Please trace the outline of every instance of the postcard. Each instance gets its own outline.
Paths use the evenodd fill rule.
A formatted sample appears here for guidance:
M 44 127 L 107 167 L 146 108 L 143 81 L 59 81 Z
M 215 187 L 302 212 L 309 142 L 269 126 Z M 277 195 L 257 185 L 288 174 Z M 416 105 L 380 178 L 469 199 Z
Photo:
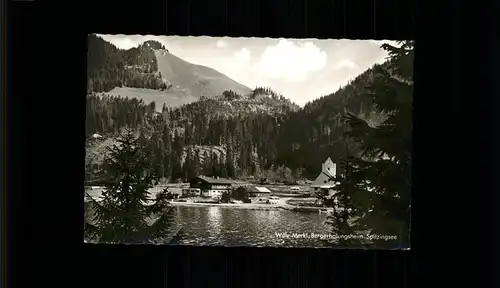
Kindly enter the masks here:
M 414 41 L 327 39 L 293 39 L 119 35 L 89 34 L 88 39 L 87 72 L 84 242 L 90 243 L 174 245 L 395 249 L 410 249 L 413 74 Z

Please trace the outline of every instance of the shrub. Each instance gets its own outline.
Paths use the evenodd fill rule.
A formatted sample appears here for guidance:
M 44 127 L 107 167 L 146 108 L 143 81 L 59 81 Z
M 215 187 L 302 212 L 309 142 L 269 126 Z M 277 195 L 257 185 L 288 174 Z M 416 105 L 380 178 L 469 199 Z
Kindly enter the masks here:
M 221 203 L 229 203 L 231 199 L 230 194 L 229 192 L 224 192 L 221 197 L 220 200 Z
M 248 193 L 246 188 L 242 186 L 232 191 L 232 198 L 236 200 L 242 200 L 246 198 L 248 198 Z

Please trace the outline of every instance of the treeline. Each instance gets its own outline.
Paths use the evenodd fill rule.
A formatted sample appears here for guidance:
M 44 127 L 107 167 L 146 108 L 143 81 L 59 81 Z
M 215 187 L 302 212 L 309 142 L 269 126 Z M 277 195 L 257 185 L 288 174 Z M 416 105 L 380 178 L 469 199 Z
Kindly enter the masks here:
M 256 98 L 254 97 L 265 95 L 269 95 L 271 98 L 285 101 L 287 99 L 282 95 L 280 94 L 268 87 L 264 87 L 258 86 L 252 92 L 251 97 Z
M 243 96 L 231 90 L 227 90 L 223 92 L 222 95 L 226 100 L 231 101 L 244 98 L 243 97 Z
M 184 105 L 179 109 L 187 111 L 191 110 L 202 111 L 212 114 L 224 114 L 228 115 L 241 114 L 241 115 L 248 114 L 260 114 L 262 113 L 275 115 L 288 114 L 300 109 L 300 107 L 288 100 L 284 101 L 276 99 L 272 99 L 268 97 L 264 97 L 256 99 L 245 97 L 233 91 L 229 90 L 230 91 L 225 91 L 219 96 L 210 97 L 202 96 L 198 101 Z
M 252 91 L 251 98 L 256 98 L 260 96 L 268 96 L 273 100 L 278 100 L 291 106 L 298 106 L 285 97 L 281 94 L 268 87 L 264 87 L 258 86 Z
M 87 95 L 86 124 L 86 135 L 89 136 L 95 133 L 106 134 L 115 133 L 119 132 L 121 128 L 125 127 L 136 128 L 142 127 L 147 120 L 145 119 L 153 117 L 155 110 L 155 103 L 145 104 L 142 99 L 140 100 L 134 98 L 130 99 L 118 97 L 102 97 L 95 95 Z
M 147 41 L 139 46 L 126 50 L 119 49 L 114 45 L 95 35 L 89 35 L 88 40 L 87 65 L 87 74 L 88 82 L 87 89 L 88 93 L 99 92 L 107 92 L 116 87 L 128 87 L 166 90 L 173 86 L 158 71 L 158 66 L 156 57 L 153 49 L 164 49 L 163 45 L 155 41 Z

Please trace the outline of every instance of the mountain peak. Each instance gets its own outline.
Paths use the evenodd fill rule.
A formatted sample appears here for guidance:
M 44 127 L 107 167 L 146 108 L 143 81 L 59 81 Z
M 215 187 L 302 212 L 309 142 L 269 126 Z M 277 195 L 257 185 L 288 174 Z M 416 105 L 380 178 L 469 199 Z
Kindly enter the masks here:
M 126 50 L 119 49 L 115 46 L 97 35 L 89 35 L 88 56 L 88 94 L 103 93 L 108 95 L 142 99 L 146 102 L 156 102 L 160 108 L 164 103 L 169 107 L 175 107 L 196 101 L 202 96 L 213 97 L 221 94 L 226 90 L 232 90 L 242 95 L 247 95 L 251 93 L 251 89 L 212 68 L 191 63 L 173 55 L 159 41 L 151 40 L 145 41 L 137 47 Z
M 154 40 L 147 40 L 138 46 L 138 48 L 150 48 L 154 50 L 164 50 L 168 52 L 169 52 L 165 47 L 163 44 L 158 41 Z

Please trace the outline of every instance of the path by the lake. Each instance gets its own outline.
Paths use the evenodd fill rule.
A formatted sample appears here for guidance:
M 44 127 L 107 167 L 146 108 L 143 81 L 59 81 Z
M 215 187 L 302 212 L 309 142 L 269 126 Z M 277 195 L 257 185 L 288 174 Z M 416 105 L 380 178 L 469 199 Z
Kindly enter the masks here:
M 183 202 L 173 201 L 169 203 L 174 206 L 202 207 L 211 207 L 232 208 L 240 209 L 263 210 L 279 210 L 283 209 L 288 210 L 293 207 L 296 207 L 286 203 L 287 199 L 288 200 L 292 198 L 280 198 L 277 203 L 264 204 L 258 203 L 209 203 L 187 202 L 189 201 Z
M 262 210 L 284 210 L 307 211 L 313 211 L 324 210 L 324 207 L 308 206 L 303 206 L 291 205 L 286 202 L 290 200 L 295 198 L 289 197 L 284 197 L 278 199 L 277 203 L 262 204 L 260 203 L 211 203 L 185 202 L 181 202 L 173 201 L 169 203 L 174 206 L 202 207 L 210 207 L 233 208 L 239 209 Z

